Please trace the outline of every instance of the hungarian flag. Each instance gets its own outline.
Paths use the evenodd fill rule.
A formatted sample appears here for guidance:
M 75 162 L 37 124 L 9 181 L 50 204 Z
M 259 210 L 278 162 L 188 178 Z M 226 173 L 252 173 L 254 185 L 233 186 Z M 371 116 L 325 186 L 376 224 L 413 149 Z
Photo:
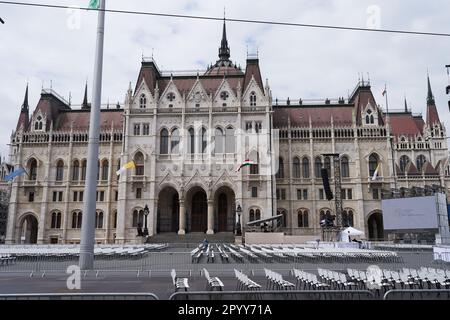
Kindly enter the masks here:
M 242 169 L 241 168 L 248 166 L 254 165 L 255 164 L 254 162 L 247 159 L 248 160 L 243 161 L 245 162 L 243 163 L 237 168 L 236 172 L 238 172 Z
M 372 178 L 372 181 L 375 181 L 377 178 L 379 173 L 380 167 L 380 161 L 377 165 L 376 169 Z
M 98 9 L 100 4 L 100 0 L 90 0 L 89 5 L 89 9 Z
M 127 163 L 119 169 L 116 173 L 118 175 L 122 174 L 123 173 L 127 171 L 125 170 L 136 168 L 135 163 L 134 161 L 131 161 Z

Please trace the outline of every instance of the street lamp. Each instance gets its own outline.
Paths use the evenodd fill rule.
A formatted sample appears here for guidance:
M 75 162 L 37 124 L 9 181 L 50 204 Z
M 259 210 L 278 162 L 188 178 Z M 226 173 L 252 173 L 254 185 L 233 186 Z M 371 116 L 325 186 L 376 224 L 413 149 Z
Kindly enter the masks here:
M 143 234 L 144 236 L 148 236 L 149 235 L 147 225 L 147 217 L 149 214 L 149 210 L 148 205 L 145 205 L 144 212 L 145 221 L 144 222 L 145 226 L 144 224 L 144 230 Z
M 236 225 L 236 234 L 237 236 L 241 236 L 242 235 L 241 228 L 241 217 L 242 209 L 240 205 L 238 203 L 237 209 L 236 207 L 236 212 L 238 216 L 238 219 Z

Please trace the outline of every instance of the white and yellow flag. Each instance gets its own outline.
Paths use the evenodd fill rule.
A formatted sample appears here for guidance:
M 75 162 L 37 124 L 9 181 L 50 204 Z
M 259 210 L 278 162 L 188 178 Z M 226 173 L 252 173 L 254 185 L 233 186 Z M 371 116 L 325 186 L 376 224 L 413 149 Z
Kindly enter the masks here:
M 134 161 L 131 161 L 127 163 L 119 169 L 116 173 L 117 175 L 121 175 L 123 173 L 127 171 L 125 170 L 136 168 L 135 163 Z
M 380 169 L 380 162 L 378 162 L 376 169 L 372 178 L 372 181 L 375 181 L 377 179 Z

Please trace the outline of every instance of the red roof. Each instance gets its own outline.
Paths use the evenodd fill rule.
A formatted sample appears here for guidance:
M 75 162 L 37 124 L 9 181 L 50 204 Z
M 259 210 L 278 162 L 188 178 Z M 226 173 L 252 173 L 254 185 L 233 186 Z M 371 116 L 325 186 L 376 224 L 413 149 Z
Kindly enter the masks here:
M 389 115 L 389 122 L 390 120 L 392 134 L 395 136 L 403 136 L 401 135 L 410 136 L 415 136 L 419 134 L 422 134 L 423 130 L 423 119 L 417 117 L 413 117 L 411 113 L 393 113 Z
M 288 118 L 290 118 L 291 126 L 304 127 L 309 127 L 309 120 L 311 117 L 312 125 L 316 127 L 321 126 L 327 126 L 331 125 L 331 117 L 333 117 L 334 125 L 343 126 L 352 126 L 352 113 L 353 107 L 352 105 L 344 106 L 327 106 L 323 106 L 287 107 L 274 107 L 274 127 L 277 128 L 288 126 Z
M 432 125 L 437 123 L 440 124 L 440 121 L 436 106 L 433 104 L 427 106 L 427 118 L 426 116 L 427 125 Z
M 60 114 L 54 127 L 55 130 L 70 131 L 73 122 L 73 130 L 83 131 L 89 129 L 90 116 L 90 112 L 82 110 L 75 110 L 77 111 L 64 112 Z M 115 130 L 122 130 L 123 126 L 123 110 L 118 109 L 114 109 L 108 110 L 102 109 L 100 116 L 100 130 L 105 131 L 110 130 L 112 125 Z

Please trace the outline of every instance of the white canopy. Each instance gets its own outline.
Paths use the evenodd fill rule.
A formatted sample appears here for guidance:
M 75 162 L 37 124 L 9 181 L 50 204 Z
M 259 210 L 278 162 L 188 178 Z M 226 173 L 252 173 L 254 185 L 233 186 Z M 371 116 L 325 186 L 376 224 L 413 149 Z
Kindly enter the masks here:
M 345 229 L 341 232 L 349 236 L 360 236 L 364 234 L 365 233 L 352 227 L 349 227 Z

